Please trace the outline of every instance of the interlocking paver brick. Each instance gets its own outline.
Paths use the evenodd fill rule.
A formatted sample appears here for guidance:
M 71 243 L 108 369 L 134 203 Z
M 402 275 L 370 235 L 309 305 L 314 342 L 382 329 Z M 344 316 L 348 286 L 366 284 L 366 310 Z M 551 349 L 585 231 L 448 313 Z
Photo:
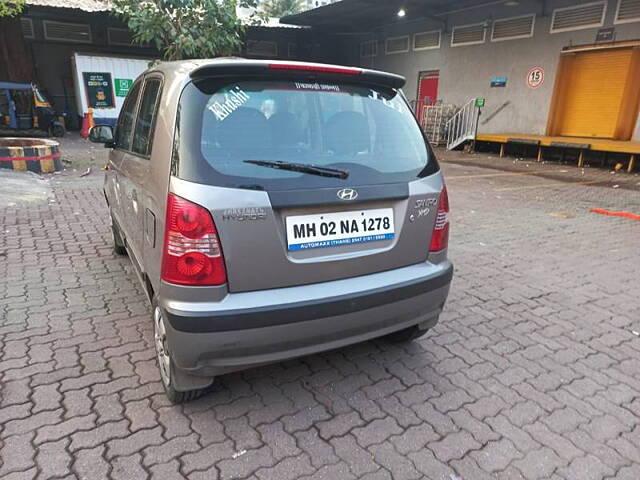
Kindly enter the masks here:
M 162 430 L 159 426 L 154 429 L 140 430 L 132 434 L 125 438 L 117 438 L 107 442 L 107 450 L 105 458 L 110 459 L 119 456 L 125 456 L 139 451 L 148 446 L 160 445 L 165 442 L 162 436 Z
M 489 442 L 480 449 L 469 454 L 476 460 L 476 462 L 481 469 L 488 472 L 497 472 L 505 469 L 515 460 L 522 457 L 524 455 L 517 450 L 511 441 L 503 438 L 499 440 Z
M 42 427 L 55 424 L 60 422 L 62 413 L 62 409 L 58 409 L 51 411 L 44 411 L 27 417 L 14 420 L 10 420 L 4 423 L 3 436 L 7 437 L 14 435 L 32 432 Z
M 318 469 L 327 465 L 339 463 L 339 459 L 336 454 L 330 443 L 320 438 L 316 429 L 312 428 L 302 432 L 298 432 L 294 434 L 298 447 L 309 455 L 312 465 Z
M 7 253 L 0 262 L 0 367 L 2 378 L 0 405 L 1 478 L 116 478 L 120 477 L 183 478 L 282 478 L 369 479 L 428 478 L 432 480 L 519 480 L 547 476 L 550 480 L 599 479 L 637 480 L 640 461 L 640 345 L 630 331 L 640 329 L 636 297 L 620 286 L 638 283 L 635 223 L 589 213 L 592 206 L 640 212 L 638 191 L 605 186 L 631 177 L 586 168 L 585 176 L 603 183 L 585 187 L 562 179 L 583 178 L 578 170 L 557 165 L 536 165 L 536 175 L 521 162 L 473 155 L 456 164 L 444 161 L 455 227 L 450 253 L 458 271 L 441 322 L 429 335 L 406 346 L 376 341 L 219 378 L 209 394 L 188 405 L 171 407 L 163 393 L 155 363 L 149 307 L 128 259 L 113 255 L 108 218 L 99 174 L 80 179 L 68 172 L 41 180 L 55 202 L 22 202 L 9 209 L 0 206 L 0 251 Z M 460 153 L 439 152 L 441 157 L 457 162 Z M 615 237 L 616 249 L 602 248 Z M 552 175 L 541 187 L 539 175 Z
M 185 454 L 198 451 L 201 447 L 198 443 L 198 439 L 196 434 L 192 434 L 187 436 L 174 438 L 159 445 L 147 447 L 142 451 L 143 457 L 143 465 L 150 466 L 171 461 L 175 458 L 179 458 Z
M 156 480 L 184 480 L 184 475 L 180 471 L 180 465 L 177 460 L 173 460 L 173 461 L 155 465 L 149 467 L 150 478 Z M 215 474 L 210 474 L 207 472 L 208 477 L 205 478 L 211 479 L 215 478 Z
M 229 419 L 223 421 L 225 435 L 233 441 L 237 451 L 253 449 L 256 449 L 263 445 L 263 443 L 258 430 L 250 426 L 247 417 L 237 417 L 239 418 Z
M 558 433 L 564 433 L 572 431 L 582 424 L 583 424 L 589 421 L 575 409 L 568 407 L 566 407 L 555 411 L 550 415 L 541 419 L 549 428 Z
M 374 461 L 374 457 L 372 453 L 364 449 L 360 446 L 352 435 L 349 434 L 342 437 L 335 438 L 330 441 L 337 456 L 341 458 L 349 467 L 350 471 L 354 474 L 359 477 L 364 474 L 376 471 L 380 468 Z
M 90 480 L 97 479 L 103 479 L 107 478 L 111 468 L 104 458 L 104 453 L 105 447 L 103 445 L 90 449 L 80 450 L 74 454 L 74 460 L 72 465 L 72 469 L 80 478 Z
M 143 468 L 141 464 L 142 458 L 140 454 L 132 454 L 134 455 L 123 457 L 118 457 L 112 460 L 111 465 L 112 470 L 109 476 L 115 480 L 121 479 L 123 480 L 138 479 L 142 479 L 147 478 L 147 473 Z
M 258 470 L 256 474 L 259 479 L 263 480 L 296 480 L 304 476 L 314 473 L 316 469 L 312 466 L 308 457 L 305 453 L 296 457 L 289 457 L 282 460 L 276 465 L 270 468 L 265 468 Z
M 330 420 L 318 423 L 317 425 L 321 437 L 327 440 L 337 436 L 341 436 L 347 433 L 356 427 L 364 425 L 364 422 L 357 412 L 352 412 L 347 414 L 343 414 L 336 416 Z
M 422 450 L 426 444 L 435 441 L 439 439 L 439 435 L 435 432 L 431 426 L 427 424 L 421 424 L 423 425 L 413 426 L 406 429 L 400 434 L 392 437 L 389 440 L 398 452 L 404 455 L 406 455 L 412 452 L 417 452 Z
M 435 429 L 437 433 L 444 436 L 449 433 L 457 431 L 458 427 L 454 423 L 450 417 L 439 412 L 429 403 L 418 405 L 414 405 L 412 408 L 415 412 L 417 416 Z
M 278 461 L 286 457 L 293 457 L 299 455 L 301 452 L 296 442 L 296 438 L 284 431 L 283 426 L 281 422 L 277 422 L 267 425 L 263 425 L 256 427 L 263 442 L 263 443 L 270 446 L 273 455 Z
M 387 443 L 374 445 L 368 449 L 373 455 L 374 461 L 390 471 L 391 475 L 394 480 L 409 480 L 421 478 L 422 474 L 416 470 L 415 466 L 408 458 L 401 455 L 395 450 L 391 444 Z
M 0 448 L 0 457 L 2 460 L 0 467 L 0 477 L 3 477 L 11 472 L 27 470 L 35 465 L 35 458 L 36 450 L 32 442 L 35 433 L 31 432 L 15 435 L 4 440 Z
M 79 449 L 88 449 L 99 445 L 103 445 L 108 441 L 119 438 L 125 438 L 129 436 L 130 432 L 128 428 L 128 423 L 125 419 L 120 421 L 105 423 L 93 429 L 86 431 L 78 431 L 71 435 L 71 443 L 69 448 L 72 452 Z
M 77 416 L 54 425 L 48 425 L 38 429 L 34 442 L 37 445 L 46 442 L 50 442 L 69 437 L 73 433 L 79 431 L 84 431 L 92 429 L 95 425 L 95 414 L 91 414 L 84 416 Z
M 404 429 L 411 426 L 419 425 L 423 422 L 411 409 L 401 404 L 395 396 L 392 396 L 380 399 L 376 402 L 385 413 L 395 419 L 400 426 Z
M 409 458 L 420 472 L 426 472 L 429 478 L 435 480 L 450 480 L 458 478 L 455 474 L 453 469 L 446 464 L 436 459 L 432 452 L 425 450 L 420 450 L 422 451 L 413 452 L 408 455 Z
M 595 457 L 604 464 L 616 471 L 623 466 L 628 464 L 629 460 L 623 456 L 613 448 L 612 448 L 605 443 L 595 439 L 582 429 L 581 428 L 567 434 L 567 436 L 574 444 L 581 445 L 589 445 L 589 454 Z
M 560 468 L 557 473 L 563 477 L 569 479 L 592 480 L 596 480 L 611 476 L 615 473 L 615 471 L 601 462 L 598 458 L 592 455 L 585 455 L 587 456 L 575 458 L 567 467 Z
M 466 409 L 460 409 L 450 413 L 449 416 L 460 430 L 468 431 L 479 443 L 484 444 L 491 440 L 499 440 L 500 435 L 494 431 L 492 429 L 486 422 L 482 422 L 475 419 Z
M 500 411 L 507 408 L 507 404 L 500 398 L 494 395 L 481 398 L 472 403 L 465 405 L 465 407 L 477 420 L 483 420 L 488 417 L 496 416 Z
M 244 478 L 262 468 L 267 468 L 275 466 L 277 461 L 272 455 L 271 450 L 268 446 L 264 446 L 258 449 L 247 451 L 236 458 L 227 459 L 220 461 L 217 465 L 220 471 L 222 478 L 229 479 L 233 479 Z
M 42 478 L 61 477 L 68 473 L 72 460 L 72 458 L 67 449 L 70 439 L 64 438 L 58 441 L 45 443 L 38 446 L 37 450 L 36 459 L 37 464 L 42 466 Z
M 353 480 L 356 478 L 354 475 L 349 472 L 347 465 L 343 463 L 344 464 L 340 464 L 330 465 L 323 467 L 318 470 L 313 474 L 305 477 L 301 477 L 301 480 L 332 480 L 336 479 Z
M 432 451 L 439 460 L 445 462 L 450 462 L 451 460 L 463 458 L 469 451 L 478 449 L 482 446 L 472 437 L 470 433 L 463 431 L 459 431 L 449 434 L 441 440 L 434 442 L 428 444 L 428 448 Z
M 191 472 L 198 470 L 206 470 L 217 464 L 222 460 L 232 458 L 236 452 L 231 441 L 227 441 L 222 443 L 211 444 L 192 453 L 187 453 L 182 456 L 181 461 L 184 473 L 188 475 Z
M 363 447 L 367 447 L 374 444 L 381 443 L 389 438 L 390 436 L 399 434 L 403 431 L 394 418 L 390 417 L 385 417 L 387 418 L 374 420 L 365 426 L 360 428 L 353 428 L 352 433 L 356 438 L 359 444 Z
M 142 400 L 129 402 L 125 404 L 125 416 L 130 422 L 130 429 L 133 433 L 142 429 L 151 428 L 158 424 L 156 414 L 150 407 L 148 399 L 144 399 Z
M 171 439 L 178 436 L 187 436 L 192 432 L 189 417 L 183 414 L 180 409 L 172 407 L 157 408 L 158 422 L 164 429 L 164 438 Z
M 561 459 L 554 451 L 547 447 L 528 452 L 524 458 L 517 460 L 512 464 L 517 468 L 528 478 L 538 478 L 549 477 L 559 468 L 567 464 L 566 460 Z

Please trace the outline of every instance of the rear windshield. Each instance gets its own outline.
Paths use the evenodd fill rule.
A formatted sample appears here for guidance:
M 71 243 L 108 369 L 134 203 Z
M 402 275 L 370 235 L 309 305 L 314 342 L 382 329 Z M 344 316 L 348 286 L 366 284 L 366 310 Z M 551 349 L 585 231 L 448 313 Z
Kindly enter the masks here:
M 240 188 L 279 190 L 313 187 L 351 186 L 411 181 L 437 171 L 438 167 L 411 111 L 398 91 L 346 84 L 273 80 L 252 80 L 222 83 L 210 80 L 189 84 L 182 95 L 178 115 L 177 145 L 174 154 L 174 174 L 190 181 Z M 255 165 L 255 162 L 284 162 L 348 171 L 348 178 L 334 178 Z

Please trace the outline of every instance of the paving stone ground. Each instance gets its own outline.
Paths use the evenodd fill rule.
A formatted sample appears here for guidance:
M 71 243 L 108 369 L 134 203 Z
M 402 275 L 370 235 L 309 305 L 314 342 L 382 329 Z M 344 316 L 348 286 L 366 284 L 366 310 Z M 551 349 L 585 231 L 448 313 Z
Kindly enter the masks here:
M 611 182 L 586 183 L 578 169 L 545 165 L 513 167 L 512 161 L 446 154 L 444 166 L 453 209 L 450 254 L 457 268 L 450 299 L 439 325 L 424 339 L 402 347 L 377 341 L 219 378 L 211 394 L 185 406 L 171 406 L 163 395 L 155 363 L 149 309 L 128 260 L 113 254 L 99 170 L 84 179 L 71 171 L 32 186 L 41 193 L 0 205 L 0 478 L 171 479 L 396 479 L 467 480 L 498 479 L 636 480 L 640 478 L 640 281 L 640 222 L 591 214 L 591 206 L 640 213 L 640 194 L 633 187 L 639 177 L 619 176 L 629 188 L 613 188 Z M 587 174 L 607 178 L 606 170 Z

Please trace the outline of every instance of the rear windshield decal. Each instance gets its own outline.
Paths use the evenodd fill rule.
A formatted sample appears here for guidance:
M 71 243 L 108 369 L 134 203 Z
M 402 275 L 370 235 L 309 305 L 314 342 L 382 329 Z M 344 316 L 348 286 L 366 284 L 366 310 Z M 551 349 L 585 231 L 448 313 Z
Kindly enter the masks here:
M 333 85 L 314 83 L 306 83 L 294 82 L 296 89 L 303 90 L 321 91 L 340 92 L 340 87 L 337 85 Z
M 223 121 L 250 99 L 250 96 L 246 93 L 238 86 L 237 86 L 226 92 L 226 100 L 222 103 L 216 101 L 207 107 L 216 116 L 219 121 Z

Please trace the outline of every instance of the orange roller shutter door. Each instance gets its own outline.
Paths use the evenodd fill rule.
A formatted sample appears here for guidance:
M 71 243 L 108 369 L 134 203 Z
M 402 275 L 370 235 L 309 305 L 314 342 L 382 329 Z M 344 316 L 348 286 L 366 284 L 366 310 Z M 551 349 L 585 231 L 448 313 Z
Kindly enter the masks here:
M 558 110 L 557 134 L 564 136 L 608 138 L 615 138 L 620 113 L 622 108 L 632 60 L 632 49 L 614 49 L 604 51 L 577 53 L 571 60 L 562 81 L 569 83 L 562 86 L 563 93 Z

